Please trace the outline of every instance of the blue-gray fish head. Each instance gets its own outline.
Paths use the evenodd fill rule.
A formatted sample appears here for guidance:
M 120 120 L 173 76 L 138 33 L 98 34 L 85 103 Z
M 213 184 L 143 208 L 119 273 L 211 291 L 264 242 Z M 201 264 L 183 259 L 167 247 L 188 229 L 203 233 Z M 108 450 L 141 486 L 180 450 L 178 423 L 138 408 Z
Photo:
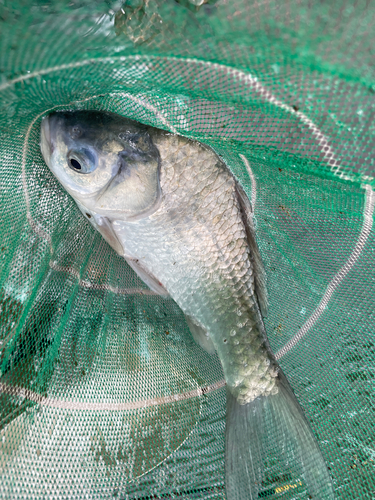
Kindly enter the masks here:
M 41 128 L 41 149 L 43 157 L 52 172 L 75 200 L 89 210 L 112 219 L 130 220 L 148 215 L 154 211 L 160 203 L 161 193 L 159 178 L 160 161 L 159 152 L 153 143 L 147 127 L 135 122 L 114 114 L 95 111 L 58 111 L 43 118 Z

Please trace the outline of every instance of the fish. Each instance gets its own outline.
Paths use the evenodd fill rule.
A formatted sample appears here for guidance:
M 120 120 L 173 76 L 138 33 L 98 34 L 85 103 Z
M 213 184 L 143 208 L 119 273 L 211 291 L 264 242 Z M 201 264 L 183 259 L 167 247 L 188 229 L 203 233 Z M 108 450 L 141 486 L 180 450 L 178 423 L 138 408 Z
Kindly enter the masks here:
M 55 111 L 42 119 L 40 150 L 49 169 L 75 201 L 82 213 L 117 253 L 122 256 L 143 281 L 155 292 L 172 298 L 182 310 L 194 339 L 205 351 L 218 353 L 226 383 L 225 487 L 227 500 L 253 500 L 266 491 L 277 491 L 266 485 L 279 484 L 286 477 L 305 487 L 310 499 L 334 499 L 332 481 L 317 441 L 305 415 L 285 375 L 277 362 L 269 344 L 263 319 L 267 309 L 266 277 L 256 238 L 251 204 L 243 188 L 222 159 L 209 146 L 182 136 L 139 123 L 119 115 L 102 111 Z

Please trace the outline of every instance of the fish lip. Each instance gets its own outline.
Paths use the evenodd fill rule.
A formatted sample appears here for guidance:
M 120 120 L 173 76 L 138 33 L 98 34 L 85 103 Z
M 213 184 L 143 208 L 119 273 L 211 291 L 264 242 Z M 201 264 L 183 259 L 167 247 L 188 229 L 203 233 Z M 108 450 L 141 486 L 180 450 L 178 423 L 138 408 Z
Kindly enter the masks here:
M 48 144 L 50 144 L 51 140 L 49 117 L 50 116 L 47 116 L 42 119 L 41 129 L 42 127 L 42 133 L 43 133 Z
M 42 118 L 41 129 L 41 147 L 43 155 L 45 158 L 45 160 L 48 156 L 52 155 L 54 148 L 52 144 L 51 135 L 50 116 L 46 116 Z M 48 155 L 46 154 L 49 153 Z

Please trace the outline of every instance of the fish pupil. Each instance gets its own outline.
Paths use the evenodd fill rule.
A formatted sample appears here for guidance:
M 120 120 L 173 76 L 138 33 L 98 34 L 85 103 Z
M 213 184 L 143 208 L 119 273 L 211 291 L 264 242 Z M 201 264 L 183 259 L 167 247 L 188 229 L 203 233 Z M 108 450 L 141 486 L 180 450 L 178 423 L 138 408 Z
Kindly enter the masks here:
M 75 169 L 77 170 L 81 170 L 81 165 L 76 159 L 72 158 L 71 157 L 70 162 L 71 166 Z

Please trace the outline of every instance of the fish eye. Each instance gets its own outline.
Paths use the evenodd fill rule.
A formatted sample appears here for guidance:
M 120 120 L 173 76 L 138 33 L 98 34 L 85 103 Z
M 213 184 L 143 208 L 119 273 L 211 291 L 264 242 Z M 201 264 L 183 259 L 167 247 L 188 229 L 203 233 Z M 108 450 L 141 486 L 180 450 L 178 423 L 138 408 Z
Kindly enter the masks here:
M 90 152 L 91 151 L 83 149 L 76 151 L 69 151 L 67 157 L 68 167 L 78 173 L 85 174 L 91 173 L 96 167 L 96 161 L 95 155 Z
M 81 165 L 76 159 L 72 158 L 68 161 L 70 161 L 70 165 L 73 169 L 77 170 L 81 170 L 82 169 Z

